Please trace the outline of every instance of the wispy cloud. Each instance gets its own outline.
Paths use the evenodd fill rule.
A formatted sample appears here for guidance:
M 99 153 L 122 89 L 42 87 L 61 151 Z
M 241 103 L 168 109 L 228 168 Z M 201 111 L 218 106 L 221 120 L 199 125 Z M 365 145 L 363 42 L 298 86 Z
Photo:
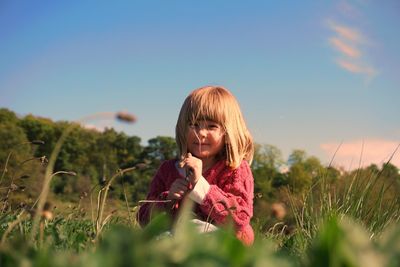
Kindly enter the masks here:
M 331 39 L 330 37 L 330 42 L 338 51 L 351 58 L 359 58 L 361 54 L 361 52 L 356 48 L 348 44 L 347 44 L 342 40 L 336 37 L 332 37 Z
M 398 141 L 379 139 L 360 140 L 362 139 L 339 143 L 341 142 L 335 142 L 325 143 L 320 145 L 321 149 L 326 153 L 328 157 L 333 158 L 333 166 L 341 166 L 347 169 L 353 169 L 358 168 L 360 164 L 363 167 L 373 164 L 381 165 L 389 160 L 393 156 L 390 162 L 400 168 L 400 150 L 395 153 L 396 147 L 400 144 L 400 140 Z
M 378 72 L 374 66 L 369 62 L 365 51 L 367 47 L 371 42 L 364 36 L 361 29 L 342 22 L 340 23 L 330 19 L 327 24 L 331 31 L 331 35 L 328 39 L 331 46 L 338 52 L 339 56 L 335 60 L 338 66 L 344 70 L 352 73 L 364 75 L 367 79 L 369 81 L 376 76 Z M 338 7 L 339 12 L 348 17 L 356 18 L 360 17 L 358 9 L 346 2 L 342 1 Z
M 364 42 L 364 39 L 361 34 L 357 29 L 355 29 L 348 27 L 339 25 L 333 22 L 330 22 L 329 25 L 332 30 L 340 37 L 348 40 L 355 43 L 360 43 Z
M 342 59 L 338 59 L 337 62 L 338 65 L 344 69 L 350 72 L 354 73 L 367 74 L 368 77 L 373 78 L 376 74 L 376 70 L 371 67 L 367 65 L 357 64 L 348 60 Z

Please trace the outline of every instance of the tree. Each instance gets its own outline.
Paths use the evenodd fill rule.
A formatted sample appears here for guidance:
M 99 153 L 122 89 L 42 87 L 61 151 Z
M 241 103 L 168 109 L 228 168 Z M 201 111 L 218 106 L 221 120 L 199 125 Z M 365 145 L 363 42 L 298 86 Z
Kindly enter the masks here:
M 148 168 L 131 173 L 133 183 L 132 184 L 132 188 L 131 199 L 136 202 L 137 201 L 145 198 L 147 194 L 151 180 L 161 163 L 165 160 L 177 158 L 178 154 L 178 149 L 174 138 L 170 137 L 162 136 L 158 136 L 149 140 L 148 139 L 148 144 L 142 151 L 139 162 L 144 162 L 148 163 Z
M 144 148 L 140 145 L 141 139 L 136 136 L 129 137 L 123 133 L 118 133 L 114 143 L 114 146 L 116 150 L 116 154 L 120 168 L 125 168 L 133 166 L 140 161 L 140 156 Z
M 148 146 L 145 147 L 143 151 L 143 158 L 151 162 L 152 165 L 158 166 L 164 160 L 177 158 L 178 153 L 178 149 L 174 138 L 163 136 L 158 136 L 155 138 L 153 138 L 148 141 Z
M 100 133 L 96 139 L 91 156 L 92 161 L 95 165 L 97 169 L 97 173 L 99 174 L 98 181 L 102 182 L 101 181 L 112 176 L 119 168 L 119 164 L 117 156 L 117 149 L 115 145 L 116 141 L 118 137 L 118 133 L 114 129 L 110 129 L 106 128 L 102 133 Z
M 312 182 L 312 178 L 311 174 L 306 171 L 304 167 L 301 163 L 297 163 L 293 165 L 290 168 L 288 175 L 288 184 L 292 192 L 299 194 L 303 193 L 311 186 Z
M 314 157 L 315 156 L 308 157 L 304 150 L 294 150 L 289 157 L 288 162 L 290 166 L 288 177 L 288 183 L 290 187 L 294 192 L 298 193 L 302 193 L 311 186 L 312 183 L 323 177 L 325 169 L 321 164 L 318 158 Z
M 400 191 L 400 173 L 398 168 L 394 165 L 390 163 L 388 163 L 383 165 L 381 171 L 381 175 L 383 178 L 382 180 L 388 185 L 391 187 L 392 187 L 392 192 L 393 190 L 397 196 Z
M 277 170 L 282 166 L 284 162 L 281 151 L 276 147 L 272 145 L 266 144 L 263 145 L 259 144 L 255 144 L 255 148 L 252 166 L 253 169 L 256 169 L 260 167 L 266 167 Z
M 4 200 L 4 205 L 10 201 L 9 196 L 9 190 L 4 188 L 11 186 L 11 179 L 17 174 L 22 174 L 27 170 L 30 176 L 34 173 L 30 169 L 30 165 L 25 163 L 30 163 L 32 158 L 30 144 L 22 129 L 12 122 L 8 121 L 0 123 L 0 187 L 3 188 L 0 192 L 0 199 Z M 12 183 L 19 185 L 19 181 L 14 180 Z
M 29 142 L 23 130 L 15 124 L 11 122 L 0 123 L 0 158 L 1 174 L 6 167 L 6 170 L 10 168 L 16 166 L 23 161 L 31 157 L 30 151 L 30 147 Z M 8 158 L 8 164 L 7 169 L 6 166 L 6 162 Z
M 91 160 L 91 154 L 94 150 L 96 145 L 96 140 L 98 136 L 98 132 L 92 130 L 88 130 L 76 125 L 66 137 L 56 161 L 55 167 L 55 171 L 65 170 L 66 171 L 74 171 L 78 176 L 73 177 L 66 175 L 59 175 L 54 177 L 53 188 L 55 193 L 69 193 L 81 191 L 87 191 L 87 188 L 82 188 L 82 184 L 88 184 L 83 180 L 88 180 L 89 183 L 97 180 L 99 172 L 96 169 L 96 167 Z M 69 124 L 67 127 L 71 127 Z
M 325 176 L 327 181 L 332 184 L 333 184 L 337 181 L 341 174 L 340 175 L 340 171 L 335 168 L 331 166 L 330 166 L 326 168 L 326 172 Z
M 311 157 L 307 157 L 303 163 L 305 171 L 311 175 L 313 183 L 324 177 L 325 173 L 325 167 L 323 167 L 319 159 L 313 156 L 309 156 Z
M 0 108 L 0 124 L 9 123 L 13 124 L 17 124 L 18 120 L 18 118 L 14 112 L 9 110 L 5 108 Z
M 387 178 L 397 182 L 397 183 L 400 182 L 400 176 L 399 169 L 394 165 L 390 163 L 389 163 L 382 165 L 382 173 L 381 175 Z
M 280 177 L 279 169 L 283 162 L 282 155 L 280 150 L 274 146 L 266 144 L 262 145 L 258 144 L 255 144 L 255 149 L 252 166 L 252 171 L 254 179 L 254 185 L 256 194 L 260 194 L 268 197 L 272 197 L 273 193 L 273 186 L 278 184 L 274 183 L 274 180 Z
M 289 166 L 294 165 L 297 163 L 302 163 L 306 160 L 307 156 L 305 151 L 303 150 L 295 149 L 290 155 L 288 160 L 288 164 Z
M 49 119 L 43 118 L 39 118 L 32 115 L 26 115 L 23 119 L 19 120 L 18 125 L 23 128 L 26 135 L 29 140 L 41 140 L 45 142 L 42 146 L 38 147 L 35 151 L 35 156 L 45 156 L 50 157 L 52 151 L 56 143 L 62 132 L 66 126 L 65 123 L 56 124 Z
M 15 113 L 5 108 L 1 108 L 0 111 L 0 161 L 1 171 L 3 171 L 8 157 L 14 157 L 8 161 L 8 167 L 17 165 L 18 162 L 25 159 L 29 156 L 30 152 L 29 146 L 28 144 L 29 140 L 25 134 L 23 129 L 18 126 L 18 119 Z M 8 155 L 12 152 L 10 156 Z

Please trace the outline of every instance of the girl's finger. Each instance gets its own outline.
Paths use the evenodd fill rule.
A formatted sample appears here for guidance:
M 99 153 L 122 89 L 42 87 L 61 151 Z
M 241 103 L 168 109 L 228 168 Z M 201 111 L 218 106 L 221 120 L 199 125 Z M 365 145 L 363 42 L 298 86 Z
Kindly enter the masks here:
M 180 184 L 185 187 L 189 184 L 189 182 L 185 177 L 185 179 L 181 179 L 180 178 L 181 182 Z
M 182 186 L 186 185 L 187 181 L 181 177 L 180 177 L 174 181 L 173 185 L 184 185 Z
M 181 191 L 184 192 L 187 187 L 188 186 L 179 186 L 178 188 L 177 186 L 177 191 Z

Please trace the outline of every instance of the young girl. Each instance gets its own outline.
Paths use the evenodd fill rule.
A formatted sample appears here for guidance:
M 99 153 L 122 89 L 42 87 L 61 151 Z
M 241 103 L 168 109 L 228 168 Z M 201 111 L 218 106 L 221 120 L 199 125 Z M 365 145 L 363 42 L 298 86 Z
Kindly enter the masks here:
M 138 213 L 138 218 L 141 225 L 145 225 L 150 219 L 153 208 L 171 213 L 172 217 L 176 217 L 181 202 L 184 198 L 188 197 L 196 203 L 195 212 L 200 220 L 210 222 L 217 225 L 222 225 L 232 218 L 234 223 L 237 237 L 245 244 L 253 244 L 254 234 L 250 222 L 253 212 L 253 177 L 249 165 L 252 159 L 254 150 L 252 138 L 247 128 L 239 106 L 234 96 L 225 87 L 207 86 L 195 90 L 186 98 L 180 111 L 176 127 L 176 140 L 179 150 L 180 160 L 173 160 L 165 161 L 159 168 L 152 181 L 147 199 L 150 200 L 141 207 Z

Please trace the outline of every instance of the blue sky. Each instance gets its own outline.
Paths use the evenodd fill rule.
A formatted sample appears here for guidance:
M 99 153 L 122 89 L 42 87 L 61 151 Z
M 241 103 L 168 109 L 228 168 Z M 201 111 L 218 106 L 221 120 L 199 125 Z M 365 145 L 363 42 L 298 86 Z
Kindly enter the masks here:
M 56 120 L 77 120 L 92 113 L 124 110 L 135 114 L 139 121 L 131 127 L 105 120 L 84 122 L 98 127 L 111 126 L 142 138 L 143 142 L 158 135 L 173 136 L 175 124 L 181 104 L 190 91 L 201 86 L 211 84 L 224 85 L 237 96 L 256 143 L 276 145 L 286 158 L 293 149 L 302 149 L 328 163 L 336 149 L 342 142 L 334 162 L 352 169 L 360 160 L 365 164 L 382 162 L 393 152 L 400 141 L 400 33 L 397 28 L 400 23 L 400 1 L 374 1 L 370 0 L 336 1 L 89 1 L 22 1 L 1 0 L 0 5 L 0 107 L 9 108 L 22 116 L 30 113 Z M 400 167 L 400 157 L 398 152 L 392 160 Z

